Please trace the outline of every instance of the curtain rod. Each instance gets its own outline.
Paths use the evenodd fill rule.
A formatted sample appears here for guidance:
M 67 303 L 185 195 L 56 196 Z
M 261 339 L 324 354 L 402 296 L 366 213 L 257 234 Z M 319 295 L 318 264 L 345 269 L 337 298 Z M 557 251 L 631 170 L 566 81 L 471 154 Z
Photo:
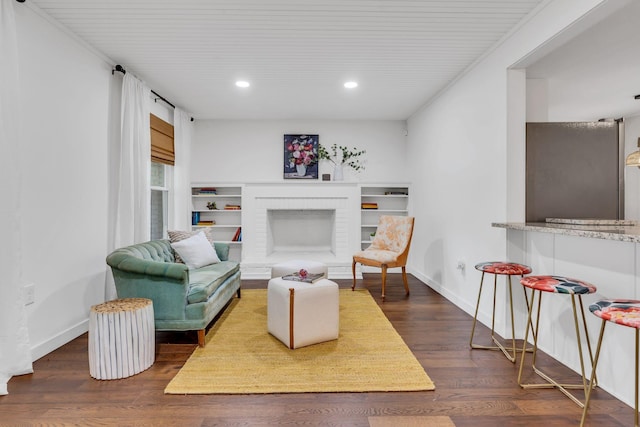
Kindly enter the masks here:
M 165 98 L 153 90 L 150 91 L 160 99 L 170 106 L 175 109 L 176 108 L 174 104 L 170 102 Z M 120 73 L 126 74 L 126 71 L 120 64 L 116 65 L 114 69 L 112 69 L 112 75 L 113 75 L 115 71 L 122 72 Z M 190 117 L 190 121 L 194 121 L 194 117 Z

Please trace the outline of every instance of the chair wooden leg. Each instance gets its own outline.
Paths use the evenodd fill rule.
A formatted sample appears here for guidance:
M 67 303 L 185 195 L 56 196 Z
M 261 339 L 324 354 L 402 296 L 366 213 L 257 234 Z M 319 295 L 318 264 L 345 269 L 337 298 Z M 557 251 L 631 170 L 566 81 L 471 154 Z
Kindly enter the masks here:
M 407 277 L 406 271 L 406 267 L 404 266 L 402 266 L 402 276 L 406 295 L 409 295 L 410 293 Z
M 198 342 L 199 347 L 205 347 L 205 329 L 199 329 L 201 330 L 197 330 Z
M 357 261 L 353 260 L 352 265 L 352 274 L 353 278 L 352 287 L 352 291 L 356 290 L 355 289 L 356 283 L 356 262 Z
M 386 277 L 387 275 L 387 265 L 384 264 L 381 266 L 382 270 L 382 299 L 384 302 L 385 296 Z

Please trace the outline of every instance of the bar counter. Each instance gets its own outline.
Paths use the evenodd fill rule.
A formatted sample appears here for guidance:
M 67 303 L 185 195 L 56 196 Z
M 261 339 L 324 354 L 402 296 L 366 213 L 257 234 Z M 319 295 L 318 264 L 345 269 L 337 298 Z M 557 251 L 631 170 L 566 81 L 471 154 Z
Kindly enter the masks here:
M 603 222 L 595 221 L 586 224 L 578 220 L 572 223 L 558 223 L 550 222 L 528 223 L 492 223 L 492 227 L 502 228 L 514 230 L 539 232 L 600 239 L 611 240 L 635 243 L 640 243 L 640 225 L 624 225 L 624 222 L 617 221 L 617 223 L 612 221 Z

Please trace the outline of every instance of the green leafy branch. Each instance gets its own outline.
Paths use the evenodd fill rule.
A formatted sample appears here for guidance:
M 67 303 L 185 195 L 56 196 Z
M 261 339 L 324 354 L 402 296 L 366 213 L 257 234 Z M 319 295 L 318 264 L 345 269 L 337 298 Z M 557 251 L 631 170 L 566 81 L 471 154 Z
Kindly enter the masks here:
M 335 143 L 331 145 L 330 150 L 328 150 L 320 143 L 318 147 L 318 155 L 319 159 L 329 160 L 331 162 L 335 165 L 340 164 L 348 166 L 357 171 L 364 170 L 365 167 L 361 158 L 366 152 L 366 150 L 359 150 L 355 147 L 351 149 L 345 146 L 339 146 Z

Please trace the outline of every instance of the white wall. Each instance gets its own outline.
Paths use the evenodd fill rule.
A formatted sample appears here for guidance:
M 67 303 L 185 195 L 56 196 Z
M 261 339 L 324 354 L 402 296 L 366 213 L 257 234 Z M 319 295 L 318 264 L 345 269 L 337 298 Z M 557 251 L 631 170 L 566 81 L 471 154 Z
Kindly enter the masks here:
M 612 15 L 595 24 L 585 33 L 568 42 L 566 46 L 544 59 L 543 63 L 555 63 L 554 72 L 548 77 L 548 91 L 549 117 L 559 121 L 572 121 L 597 120 L 601 118 L 617 118 L 639 112 L 638 101 L 633 98 L 638 92 L 638 73 L 640 69 L 640 56 L 630 53 L 637 51 L 640 40 L 640 32 L 637 25 L 640 14 L 640 1 L 617 0 L 607 2 L 612 4 Z
M 509 209 L 507 194 L 508 180 L 515 179 L 523 183 L 524 169 L 522 150 L 508 150 L 508 144 L 524 144 L 524 136 L 511 130 L 507 121 L 508 83 L 512 88 L 517 81 L 510 83 L 507 78 L 507 69 L 599 3 L 599 1 L 562 0 L 549 2 L 492 52 L 433 101 L 408 120 L 409 179 L 413 184 L 413 203 L 417 218 L 410 259 L 411 271 L 470 314 L 475 304 L 480 274 L 472 268 L 478 262 L 506 258 L 506 232 L 491 227 L 491 222 L 504 222 L 509 211 L 524 212 L 520 207 Z M 490 301 L 486 299 L 481 308 L 481 315 L 486 324 L 490 311 Z M 459 260 L 467 263 L 464 272 L 455 268 Z M 523 198 L 512 198 L 513 203 L 522 203 Z M 521 123 L 511 123 L 515 130 L 519 125 L 524 129 Z M 521 85 L 526 85 L 525 80 L 519 79 Z M 519 92 L 527 93 L 523 86 Z
M 87 330 L 90 306 L 103 301 L 104 295 L 107 210 L 107 147 L 109 92 L 112 78 L 109 65 L 43 18 L 27 5 L 16 6 L 20 79 L 23 143 L 21 150 L 25 167 L 22 184 L 22 282 L 35 284 L 35 303 L 27 307 L 29 332 L 34 359 L 41 357 Z
M 345 181 L 380 182 L 399 182 L 407 180 L 408 172 L 405 167 L 407 148 L 405 132 L 407 122 L 399 121 L 276 120 L 270 121 L 246 120 L 196 120 L 194 133 L 191 182 L 226 182 L 283 181 L 283 134 L 318 134 L 320 143 L 327 147 L 336 144 L 366 150 L 366 170 L 357 173 L 348 168 L 345 169 Z M 319 174 L 329 173 L 333 176 L 332 165 L 327 161 L 321 161 Z
M 549 121 L 548 102 L 548 79 L 526 79 L 526 122 L 545 122 Z

